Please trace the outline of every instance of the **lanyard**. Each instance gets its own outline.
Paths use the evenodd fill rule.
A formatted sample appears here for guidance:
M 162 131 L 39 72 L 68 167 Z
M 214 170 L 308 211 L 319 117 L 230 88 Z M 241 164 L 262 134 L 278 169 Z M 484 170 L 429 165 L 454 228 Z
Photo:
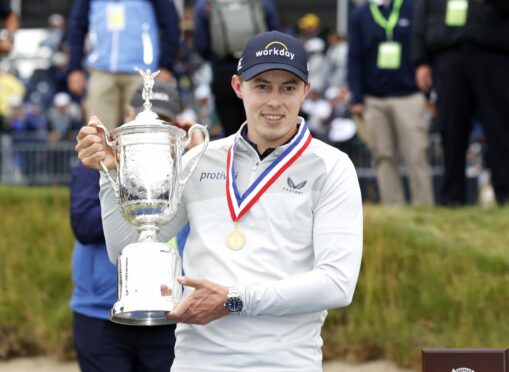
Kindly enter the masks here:
M 370 10 L 375 21 L 379 26 L 385 29 L 387 40 L 392 40 L 393 36 L 393 31 L 399 19 L 400 9 L 404 0 L 394 0 L 393 4 L 393 8 L 390 14 L 388 19 L 385 18 L 380 11 L 376 3 L 370 0 Z

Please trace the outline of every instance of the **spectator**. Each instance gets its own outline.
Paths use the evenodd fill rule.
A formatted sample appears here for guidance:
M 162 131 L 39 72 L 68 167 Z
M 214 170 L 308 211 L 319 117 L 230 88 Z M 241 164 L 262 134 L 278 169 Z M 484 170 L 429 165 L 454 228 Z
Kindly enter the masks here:
M 49 61 L 50 63 L 48 67 L 35 69 L 29 79 L 26 85 L 27 91 L 25 100 L 31 103 L 41 105 L 45 110 L 49 110 L 53 103 L 54 96 L 60 92 L 71 94 L 68 88 L 67 79 L 69 64 L 69 56 L 63 44 L 62 49 L 53 53 Z M 71 95 L 73 101 L 78 103 L 81 101 L 79 97 Z
M 152 372 L 169 371 L 173 360 L 175 336 L 175 325 L 157 326 L 131 326 L 112 323 L 108 320 L 110 311 L 117 298 L 117 285 L 116 266 L 110 263 L 107 253 L 101 219 L 101 209 L 99 201 L 99 171 L 85 168 L 80 162 L 73 170 L 73 177 L 71 183 L 71 222 L 76 238 L 72 261 L 74 288 L 70 304 L 73 311 L 73 327 L 77 357 L 82 372 L 109 371 L 116 372 L 135 371 Z M 156 80 L 153 89 L 152 110 L 163 120 L 176 124 L 175 120 L 179 105 L 178 91 L 172 84 Z M 133 120 L 137 114 L 143 110 L 144 101 L 141 96 L 143 83 L 131 97 L 130 103 L 125 109 L 124 121 Z
M 319 91 L 311 88 L 310 92 L 303 103 L 301 109 L 302 112 L 306 117 L 309 128 L 313 136 L 327 142 L 327 135 L 329 131 L 329 119 L 332 113 L 332 107 L 328 100 L 322 98 Z
M 180 96 L 175 84 L 156 80 L 153 87 L 153 97 L 151 100 L 152 105 L 152 110 L 158 114 L 159 119 L 184 130 L 187 132 L 195 122 L 180 117 L 179 113 L 180 109 Z M 130 121 L 135 119 L 136 115 L 144 110 L 142 94 L 144 85 L 143 83 L 139 85 L 126 108 L 124 117 L 125 121 Z M 191 148 L 203 142 L 203 135 L 197 131 L 193 134 L 193 138 L 189 146 Z
M 62 50 L 62 43 L 63 45 L 66 29 L 66 25 L 65 18 L 61 14 L 55 13 L 48 16 L 48 32 L 46 37 L 40 45 L 50 49 L 52 54 Z
M 307 13 L 298 20 L 299 35 L 298 35 L 300 39 L 303 43 L 308 40 L 312 38 L 321 37 L 321 22 L 319 17 L 314 13 Z
M 194 94 L 194 101 L 195 103 L 193 107 L 196 114 L 196 122 L 207 126 L 211 139 L 215 139 L 223 137 L 223 129 L 216 111 L 214 101 L 210 87 L 207 85 L 201 85 L 196 88 Z
M 350 92 L 344 84 L 342 87 L 331 86 L 325 91 L 324 96 L 332 107 L 332 111 L 329 120 L 328 142 L 335 147 L 348 154 L 355 166 L 362 164 L 362 151 L 363 145 L 358 134 L 358 128 L 356 123 L 352 120 L 350 110 Z
M 69 90 L 80 97 L 85 93 L 86 80 L 82 65 L 85 37 L 88 30 L 90 34 L 91 46 L 87 59 L 90 77 L 88 84 L 88 114 L 100 116 L 109 129 L 115 128 L 122 120 L 121 114 L 132 94 L 139 83 L 139 75 L 135 72 L 134 67 L 154 70 L 161 69 L 157 79 L 169 81 L 173 79 L 172 70 L 179 44 L 180 33 L 179 28 L 179 18 L 173 0 L 142 0 L 122 1 L 74 0 L 69 21 L 70 73 L 68 77 Z
M 4 126 L 4 131 L 10 133 L 16 141 L 28 141 L 37 140 L 38 142 L 43 141 L 47 141 L 47 119 L 41 107 L 40 106 L 28 103 L 23 104 L 23 99 L 19 96 L 14 95 L 9 98 L 8 110 Z
M 319 37 L 315 37 L 304 42 L 304 47 L 308 55 L 309 67 L 309 79 L 314 91 L 320 92 L 318 93 L 322 94 L 325 88 L 326 80 L 330 77 L 327 75 L 325 75 L 326 70 L 324 67 L 325 63 L 325 56 L 324 52 L 326 45 L 323 39 Z
M 71 185 L 71 223 L 76 237 L 72 261 L 72 275 L 75 286 L 70 303 L 73 313 L 73 333 L 78 362 L 82 372 L 110 371 L 114 372 L 135 371 L 155 372 L 169 371 L 173 360 L 174 325 L 137 327 L 113 323 L 109 319 L 109 312 L 117 298 L 116 267 L 109 261 L 104 240 L 99 199 L 99 171 L 85 168 L 79 162 L 73 169 Z
M 0 69 L 0 117 L 4 117 L 7 113 L 9 105 L 9 101 L 11 97 L 23 97 L 25 94 L 25 87 L 22 81 L 20 80 L 12 74 L 8 72 L 4 65 Z
M 340 118 L 350 118 L 350 104 L 351 94 L 346 85 L 339 86 L 341 87 L 332 86 L 327 89 L 324 94 L 324 98 L 329 102 L 332 108 L 331 119 Z
M 342 36 L 335 30 L 331 30 L 329 33 L 327 38 L 329 46 L 325 56 L 324 76 L 326 76 L 326 87 L 340 87 L 346 84 L 347 64 L 348 45 Z
M 6 113 L 6 119 L 4 123 L 3 131 L 9 133 L 16 132 L 20 132 L 25 130 L 25 114 L 23 108 L 23 101 L 21 97 L 17 95 L 13 95 L 8 98 Z
M 415 70 L 411 60 L 411 23 L 414 0 L 376 1 L 372 0 L 356 9 L 352 14 L 349 25 L 348 81 L 352 94 L 352 113 L 365 116 L 368 136 L 368 144 L 375 162 L 380 199 L 381 203 L 399 205 L 406 202 L 399 170 L 400 166 L 399 153 L 400 151 L 407 170 L 412 204 L 433 205 L 433 198 L 430 166 L 427 157 L 429 139 L 425 96 L 419 92 L 414 79 Z
M 465 175 L 466 153 L 475 115 L 482 121 L 488 149 L 492 160 L 489 164 L 491 171 L 493 186 L 498 204 L 509 202 L 509 169 L 504 162 L 509 155 L 509 127 L 506 122 L 509 114 L 509 2 L 502 0 L 473 1 L 417 0 L 414 16 L 414 29 L 413 50 L 414 62 L 418 65 L 415 77 L 418 85 L 423 92 L 429 92 L 432 86 L 436 93 L 436 120 L 441 136 L 444 155 L 444 178 L 440 196 L 440 204 L 453 206 L 466 204 L 466 179 Z
M 157 113 L 160 120 L 176 125 L 176 119 L 180 109 L 180 97 L 175 83 L 171 83 L 155 80 L 152 89 L 153 95 L 150 101 L 152 105 L 151 110 Z M 144 110 L 144 103 L 143 94 L 144 84 L 140 83 L 137 87 L 124 111 L 124 121 L 127 122 L 135 119 L 137 115 Z
M 13 47 L 14 43 L 14 33 L 18 30 L 19 26 L 19 18 L 17 14 L 12 10 L 10 6 L 10 2 L 6 0 L 0 0 L 0 18 L 4 19 L 4 27 L 0 31 L 0 58 L 10 53 Z
M 39 106 L 31 104 L 23 104 L 22 98 L 18 96 L 12 96 L 9 101 L 9 106 L 8 113 L 3 126 L 2 131 L 9 134 L 9 143 L 29 146 L 35 142 L 46 143 L 48 137 L 47 132 L 47 122 L 46 117 Z M 46 159 L 44 155 L 31 151 L 14 151 L 12 154 L 12 163 L 10 166 L 13 181 L 17 183 L 29 182 L 31 176 L 35 169 L 45 169 L 45 163 Z
M 215 101 L 217 111 L 226 136 L 235 133 L 238 129 L 240 124 L 246 120 L 242 103 L 234 93 L 230 87 L 231 80 L 236 71 L 238 60 L 238 56 L 230 55 L 220 57 L 213 52 L 212 47 L 210 19 L 211 15 L 211 9 L 210 0 L 199 0 L 195 7 L 194 29 L 193 36 L 195 50 L 206 60 L 210 61 L 213 74 L 213 81 L 211 86 Z M 279 22 L 278 15 L 273 0 L 261 0 L 265 14 L 266 30 L 279 30 Z
M 76 132 L 80 127 L 81 120 L 82 120 L 80 107 L 76 104 L 72 102 L 69 94 L 62 92 L 56 94 L 53 100 L 53 104 L 48 113 L 48 121 L 50 129 L 49 140 L 52 142 L 63 140 L 70 140 L 74 138 Z

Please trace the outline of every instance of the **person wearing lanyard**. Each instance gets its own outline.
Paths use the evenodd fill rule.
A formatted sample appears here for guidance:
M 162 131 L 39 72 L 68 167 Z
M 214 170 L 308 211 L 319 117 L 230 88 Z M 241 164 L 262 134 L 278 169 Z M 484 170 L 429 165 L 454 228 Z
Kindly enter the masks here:
M 411 33 L 413 6 L 414 0 L 371 0 L 355 10 L 350 17 L 348 37 L 349 50 L 348 59 L 348 81 L 352 94 L 352 114 L 362 116 L 366 124 L 368 146 L 375 162 L 380 201 L 384 204 L 401 205 L 406 202 L 400 171 L 400 153 L 406 167 L 409 183 L 411 204 L 431 206 L 434 202 L 430 166 L 426 156 L 429 143 L 427 106 L 425 97 L 418 89 L 414 79 L 415 69 L 411 62 Z
M 236 134 L 210 143 L 186 186 L 175 218 L 160 230 L 159 237 L 163 240 L 172 236 L 189 220 L 190 232 L 184 248 L 183 267 L 186 276 L 178 279 L 185 287 L 185 297 L 168 316 L 177 321 L 175 357 L 171 372 L 235 372 L 318 372 L 322 371 L 321 330 L 328 308 L 347 306 L 352 300 L 361 264 L 363 224 L 361 194 L 355 168 L 346 154 L 312 137 L 305 121 L 298 114 L 301 104 L 310 90 L 306 53 L 301 43 L 292 36 L 275 31 L 257 34 L 248 41 L 231 82 L 235 94 L 243 101 L 247 119 Z M 128 241 L 136 238 L 136 228 L 122 218 L 106 175 L 102 175 L 100 194 L 104 228 L 110 259 L 115 260 Z M 100 159 L 111 169 L 114 163 L 113 155 L 102 142 L 94 120 L 79 131 L 77 148 L 78 156 L 87 166 L 98 168 Z M 195 157 L 201 149 L 198 145 L 183 156 L 184 165 Z
M 444 157 L 444 178 L 440 192 L 440 204 L 447 206 L 458 206 L 467 204 L 466 155 L 470 140 L 471 131 L 476 119 L 481 122 L 487 148 L 487 157 L 486 162 L 491 172 L 491 179 L 498 204 L 509 203 L 509 169 L 505 161 L 509 156 L 509 46 L 509 0 L 499 0 L 470 1 L 466 0 L 416 0 L 413 33 L 413 60 L 417 67 L 416 78 L 419 88 L 427 94 L 432 87 L 436 96 L 436 125 L 440 132 Z

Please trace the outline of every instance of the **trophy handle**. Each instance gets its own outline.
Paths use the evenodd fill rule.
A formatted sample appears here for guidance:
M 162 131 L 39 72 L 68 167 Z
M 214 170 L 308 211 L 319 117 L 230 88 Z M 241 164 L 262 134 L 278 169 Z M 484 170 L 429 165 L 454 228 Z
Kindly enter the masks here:
M 194 171 L 199 161 L 202 157 L 208 145 L 209 141 L 209 134 L 205 126 L 199 124 L 195 124 L 188 130 L 188 137 L 186 141 L 183 145 L 185 149 L 191 142 L 193 133 L 197 130 L 199 130 L 203 133 L 204 137 L 204 143 L 200 152 L 197 157 L 195 157 L 188 173 L 183 179 L 179 177 L 179 181 L 178 198 L 180 200 L 184 187 L 187 182 Z
M 112 137 L 112 136 L 108 130 L 103 124 L 99 123 L 98 122 L 95 126 L 95 127 L 104 131 L 105 135 L 105 141 L 107 145 L 113 149 L 115 146 L 115 142 Z
M 111 176 L 108 169 L 102 160 L 99 163 L 102 169 L 108 178 L 114 192 L 117 201 L 119 201 L 119 188 L 117 184 L 113 178 Z M 96 126 L 99 129 L 103 130 L 105 134 L 105 139 L 106 145 L 113 149 L 114 149 L 115 145 L 115 141 L 113 140 L 111 135 L 107 129 L 103 124 L 98 123 Z

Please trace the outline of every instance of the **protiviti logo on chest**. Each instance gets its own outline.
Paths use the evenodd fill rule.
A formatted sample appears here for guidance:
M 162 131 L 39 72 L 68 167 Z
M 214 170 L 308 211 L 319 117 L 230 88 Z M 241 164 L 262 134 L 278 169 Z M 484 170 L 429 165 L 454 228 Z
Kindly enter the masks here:
M 277 41 L 274 41 L 268 44 L 267 44 L 263 50 L 256 51 L 255 53 L 256 57 L 269 56 L 267 55 L 281 56 L 289 58 L 293 61 L 295 54 L 290 52 L 285 44 L 281 42 Z

